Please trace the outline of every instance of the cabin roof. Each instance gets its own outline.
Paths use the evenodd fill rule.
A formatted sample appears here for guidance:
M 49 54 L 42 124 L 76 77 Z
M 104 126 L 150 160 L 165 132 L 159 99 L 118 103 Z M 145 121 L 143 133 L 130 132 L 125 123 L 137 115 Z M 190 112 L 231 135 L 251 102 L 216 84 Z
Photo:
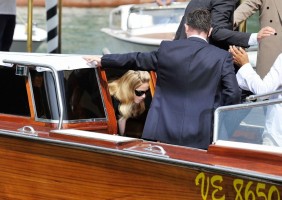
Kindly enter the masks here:
M 0 55 L 0 65 L 10 67 L 12 66 L 11 63 L 16 64 L 30 65 L 37 66 L 52 66 L 56 71 L 71 70 L 86 68 L 91 68 L 95 66 L 90 64 L 89 64 L 83 59 L 83 55 L 61 54 L 55 54 L 32 53 L 27 53 L 5 52 L 1 52 Z

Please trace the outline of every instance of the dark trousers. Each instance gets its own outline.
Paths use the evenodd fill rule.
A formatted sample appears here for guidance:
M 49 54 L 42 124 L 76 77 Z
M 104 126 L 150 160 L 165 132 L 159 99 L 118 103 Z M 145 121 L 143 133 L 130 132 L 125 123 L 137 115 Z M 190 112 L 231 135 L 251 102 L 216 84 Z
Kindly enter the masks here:
M 0 18 L 0 51 L 9 51 L 13 41 L 13 37 L 16 23 L 16 16 L 14 15 L 2 15 L 1 13 Z

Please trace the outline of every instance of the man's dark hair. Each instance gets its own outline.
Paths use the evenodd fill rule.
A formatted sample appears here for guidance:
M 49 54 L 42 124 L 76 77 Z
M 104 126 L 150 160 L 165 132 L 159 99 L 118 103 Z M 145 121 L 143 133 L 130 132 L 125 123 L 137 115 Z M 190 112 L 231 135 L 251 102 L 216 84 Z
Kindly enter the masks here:
M 210 29 L 211 25 L 211 16 L 210 12 L 206 9 L 196 9 L 190 13 L 188 13 L 187 20 L 187 25 L 188 25 L 192 28 L 199 31 L 204 31 L 202 32 L 208 33 Z

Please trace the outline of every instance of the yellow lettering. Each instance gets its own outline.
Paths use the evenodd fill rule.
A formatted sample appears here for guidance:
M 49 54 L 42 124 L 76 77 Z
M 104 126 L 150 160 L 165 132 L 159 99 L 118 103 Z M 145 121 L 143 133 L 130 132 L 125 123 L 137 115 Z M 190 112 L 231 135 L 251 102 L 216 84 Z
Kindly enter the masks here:
M 203 200 L 207 200 L 208 193 L 209 189 L 209 177 L 207 177 L 207 182 L 206 180 L 207 185 L 205 189 L 205 174 L 202 172 L 198 174 L 195 180 L 195 184 L 198 186 L 200 183 L 200 179 L 201 181 L 201 195 Z
M 236 192 L 236 196 L 235 200 L 243 200 L 243 198 L 241 194 L 241 189 L 242 191 L 243 185 L 244 183 L 242 179 L 236 179 L 233 181 L 233 185 Z
M 256 185 L 254 185 L 253 181 L 249 181 L 244 184 L 244 180 L 240 179 L 234 179 L 233 182 L 233 186 L 235 190 L 236 194 L 236 196 L 234 200 L 256 200 L 256 198 L 258 198 L 264 200 L 279 200 L 281 199 L 279 191 L 277 187 L 273 185 L 270 187 L 268 191 L 266 190 L 267 186 L 265 183 L 256 183 Z M 225 200 L 226 195 L 223 193 L 223 189 L 222 185 L 223 181 L 223 176 L 219 175 L 215 175 L 211 177 L 211 178 L 205 175 L 205 173 L 201 172 L 196 176 L 195 181 L 195 185 L 200 187 L 201 196 L 203 200 L 207 200 L 210 190 L 210 183 L 212 191 L 211 195 L 211 199 L 214 200 Z M 219 195 L 222 194 L 222 196 Z M 243 193 L 244 195 L 241 194 Z
M 277 200 L 280 200 L 280 195 L 279 191 L 276 186 L 271 186 L 269 190 L 268 196 L 268 200 L 275 200 L 273 199 Z M 277 195 L 276 198 L 273 198 L 273 194 L 275 191 Z
M 250 189 L 253 183 L 252 181 L 249 181 L 246 186 L 245 191 L 245 199 L 247 200 L 251 200 L 251 199 L 255 200 L 256 198 L 254 192 Z
M 212 199 L 215 200 L 225 200 L 225 195 L 221 196 L 223 197 L 216 198 L 216 194 L 218 191 L 222 191 L 223 189 L 220 185 L 220 184 L 223 180 L 222 176 L 216 175 L 212 177 L 211 180 L 211 184 L 215 189 L 212 193 Z M 219 183 L 217 186 L 216 182 L 220 182 Z
M 265 187 L 266 185 L 262 183 L 258 183 L 256 189 L 256 193 L 258 197 L 262 197 L 265 199 L 263 200 L 267 200 L 267 198 L 266 194 L 262 191 L 260 190 L 265 190 Z

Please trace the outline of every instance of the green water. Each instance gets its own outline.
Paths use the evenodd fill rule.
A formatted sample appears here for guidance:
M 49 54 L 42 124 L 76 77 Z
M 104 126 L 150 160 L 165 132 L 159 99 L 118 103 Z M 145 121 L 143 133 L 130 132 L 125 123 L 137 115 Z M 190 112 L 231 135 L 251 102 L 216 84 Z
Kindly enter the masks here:
M 62 53 L 69 54 L 101 54 L 103 49 L 106 47 L 113 53 L 118 53 L 133 52 L 137 47 L 138 51 L 145 51 L 147 49 L 139 46 L 132 47 L 132 44 L 128 43 L 120 42 L 122 41 L 113 38 L 100 31 L 101 28 L 108 26 L 108 16 L 112 8 L 71 8 L 67 7 L 62 9 L 62 34 L 61 49 Z M 35 7 L 33 10 L 33 21 L 41 28 L 46 29 L 46 13 L 44 7 Z M 17 7 L 17 21 L 27 21 L 27 7 Z M 256 15 L 249 20 L 248 27 L 249 27 L 247 31 L 258 31 L 257 20 L 258 16 Z M 47 44 L 43 43 L 36 52 L 47 53 Z
M 260 28 L 258 21 L 259 23 L 259 14 L 257 11 L 257 13 L 250 17 L 247 21 L 247 32 L 258 32 Z

